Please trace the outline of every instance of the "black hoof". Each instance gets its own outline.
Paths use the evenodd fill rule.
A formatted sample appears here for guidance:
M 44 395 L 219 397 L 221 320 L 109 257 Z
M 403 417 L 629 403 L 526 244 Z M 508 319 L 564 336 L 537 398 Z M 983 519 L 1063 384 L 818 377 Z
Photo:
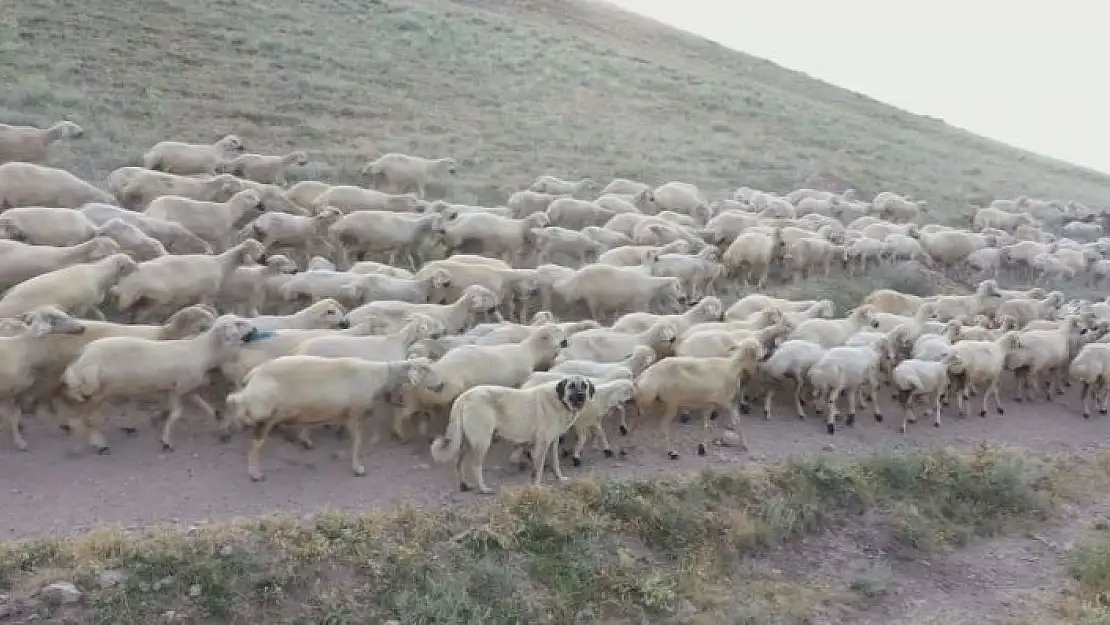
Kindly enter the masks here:
M 1107 409 L 1099 409 L 1098 411 L 1100 415 L 1106 415 L 1107 413 Z
M 558 441 L 560 444 L 564 444 L 565 442 L 565 435 L 560 435 Z
M 628 427 L 624 425 L 620 425 L 619 428 L 619 433 L 623 436 L 627 436 L 629 432 L 629 428 Z
M 985 418 L 987 415 L 987 411 L 985 410 L 981 410 L 980 413 L 980 417 Z
M 133 427 L 123 427 L 122 430 L 125 434 L 131 436 L 136 434 L 137 432 L 137 428 Z
M 1015 397 L 1014 400 L 1015 402 L 1019 403 L 1023 403 L 1023 399 L 1019 397 Z
M 501 441 L 502 439 L 501 435 L 497 432 L 493 432 L 495 433 L 491 436 L 491 442 L 496 443 Z
M 742 404 L 741 403 L 740 408 L 741 413 L 746 415 L 751 413 L 751 406 L 748 404 Z
M 1085 419 L 1089 419 L 1090 418 L 1090 414 L 1088 412 L 1084 412 L 1083 414 L 1083 418 Z
M 25 432 L 25 424 L 21 422 L 17 425 L 17 429 L 19 433 L 24 434 Z
M 96 451 L 97 455 L 105 456 L 111 454 L 111 451 L 109 447 L 101 447 L 103 448 L 98 448 Z
M 874 416 L 876 422 L 882 423 L 883 419 L 883 415 L 880 413 L 876 413 Z
M 314 443 L 310 441 L 300 441 L 302 448 L 306 450 L 310 450 L 314 449 Z
M 996 410 L 998 415 L 1003 415 L 1005 414 L 1005 410 L 1001 407 L 998 407 Z
M 231 438 L 231 434 L 229 433 L 221 433 L 218 438 L 221 443 L 226 443 L 230 442 Z
M 59 425 L 60 429 L 64 432 L 69 433 L 71 430 L 71 426 L 70 428 L 69 424 L 64 424 L 64 423 Z
M 855 419 L 856 419 L 855 414 L 848 414 L 845 418 L 845 425 L 849 427 L 854 427 Z
M 572 462 L 573 466 L 578 467 L 582 466 L 582 459 L 578 457 L 574 457 L 573 459 L 572 457 Z
M 707 455 L 707 449 L 705 444 L 703 443 L 699 443 L 698 445 L 697 452 L 699 456 L 703 456 Z
M 260 482 L 265 480 L 265 476 L 260 476 L 256 477 L 254 476 L 250 476 L 251 481 L 254 482 Z
M 690 418 L 689 414 L 685 413 L 683 413 L 679 415 L 679 419 L 681 423 L 685 424 L 689 422 Z
M 169 443 L 163 442 L 162 443 L 162 451 L 165 452 L 171 452 L 173 451 L 173 447 Z
M 835 428 L 834 424 L 830 423 L 828 423 L 826 428 L 829 435 L 833 435 L 835 432 Z
M 940 425 L 940 423 L 934 422 L 934 427 L 938 428 L 942 427 Z
M 717 410 L 713 410 L 710 414 L 710 420 L 713 421 L 717 420 L 719 416 L 719 412 Z
M 679 459 L 679 455 L 677 452 L 673 451 L 669 451 L 668 453 L 668 457 L 673 460 L 675 460 Z
M 603 452 L 604 456 L 608 458 L 613 458 L 615 454 L 614 453 L 612 449 L 604 449 Z
M 468 484 L 464 482 L 460 482 L 459 488 L 461 492 L 469 492 L 471 489 Z

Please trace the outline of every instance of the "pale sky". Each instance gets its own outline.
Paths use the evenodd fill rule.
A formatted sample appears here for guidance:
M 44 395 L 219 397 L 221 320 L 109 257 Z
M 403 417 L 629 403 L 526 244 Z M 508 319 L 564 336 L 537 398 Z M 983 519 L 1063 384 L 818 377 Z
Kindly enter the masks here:
M 951 124 L 1026 149 L 1110 173 L 1110 0 L 610 0 L 614 4 L 842 87 L 856 91 L 914 113 L 939 117 Z

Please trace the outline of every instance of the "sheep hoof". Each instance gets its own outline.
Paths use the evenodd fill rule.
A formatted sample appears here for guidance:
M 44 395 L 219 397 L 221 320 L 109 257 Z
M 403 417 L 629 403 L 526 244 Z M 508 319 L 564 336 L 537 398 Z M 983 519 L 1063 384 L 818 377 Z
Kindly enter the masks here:
M 251 473 L 250 478 L 252 482 L 260 482 L 265 480 L 265 475 L 260 473 L 256 474 L 252 474 Z
M 573 456 L 572 461 L 573 466 L 578 467 L 582 466 L 582 461 L 580 457 L 574 457 Z
M 668 451 L 668 456 L 671 460 L 675 460 L 679 459 L 679 455 L 677 452 L 673 451 Z
M 63 432 L 70 433 L 71 429 L 70 425 L 67 423 L 63 423 L 58 425 Z
M 875 413 L 874 417 L 876 422 L 880 422 L 880 424 L 883 420 L 883 415 L 879 413 Z
M 711 421 L 713 421 L 717 420 L 719 416 L 719 412 L 716 410 L 712 410 L 714 411 L 711 411 L 709 416 Z M 741 409 L 746 415 L 747 411 L 743 409 L 743 405 L 741 405 Z
M 162 444 L 162 451 L 165 452 L 171 452 L 173 451 L 173 447 L 170 443 L 163 441 Z
M 938 422 L 934 422 L 934 427 L 939 429 L 941 426 L 942 425 Z
M 835 428 L 834 424 L 830 423 L 828 423 L 826 428 L 829 435 L 833 435 L 835 432 Z
M 997 414 L 1002 415 L 1004 415 L 1005 414 L 1005 410 L 1001 407 L 997 407 Z
M 618 452 L 620 457 L 627 457 L 628 455 L 627 450 L 623 449 L 622 449 Z
M 565 435 L 560 435 L 558 440 L 559 444 L 564 444 L 565 442 Z
M 906 434 L 907 430 L 907 428 L 905 424 L 903 424 L 900 428 L 900 433 L 902 434 Z
M 129 436 L 135 435 L 137 432 L 137 428 L 133 427 L 125 427 L 121 428 L 124 433 Z
M 1086 412 L 1083 412 L 1083 418 L 1085 419 L 1089 419 L 1090 417 L 1090 413 Z
M 17 431 L 21 434 L 25 434 L 25 424 L 21 422 L 20 422 L 17 427 Z
M 684 424 L 689 422 L 690 418 L 689 414 L 685 412 L 684 412 L 679 415 L 679 418 L 680 422 Z
M 746 415 L 751 413 L 751 409 L 750 404 L 740 404 L 740 409 L 741 413 Z M 716 418 L 716 415 L 714 415 L 714 418 Z
M 304 450 L 314 450 L 314 442 L 310 440 L 303 440 L 299 442 Z
M 95 449 L 98 456 L 99 455 L 104 456 L 112 454 L 110 448 L 106 446 Z
M 706 456 L 707 454 L 707 449 L 705 444 L 703 443 L 699 443 L 698 445 L 697 452 L 699 456 Z
M 494 432 L 491 437 L 491 442 L 494 443 L 501 442 L 502 438 L 499 432 Z
M 1099 409 L 1099 411 L 1098 411 L 1100 415 L 1106 415 L 1107 413 L 1107 409 Z
M 985 418 L 987 415 L 987 411 L 985 410 L 981 410 L 980 413 L 980 417 Z
M 357 477 L 362 477 L 366 475 L 366 471 L 364 466 L 359 466 L 353 469 L 353 474 Z
M 629 428 L 623 424 L 619 426 L 619 431 L 622 436 L 627 436 L 629 432 Z
M 1019 397 L 1014 397 L 1014 401 L 1018 403 L 1022 403 L 1023 401 L 1023 399 Z
M 219 434 L 218 438 L 221 443 L 226 443 L 230 442 L 231 438 L 231 432 L 224 432 Z
M 460 482 L 459 487 L 460 491 L 463 492 L 468 492 L 472 489 L 470 487 L 467 483 L 463 482 Z
M 613 458 L 615 454 L 614 453 L 612 449 L 604 449 L 603 452 L 604 456 L 608 458 Z
M 855 419 L 856 419 L 855 414 L 848 414 L 845 418 L 845 425 L 848 427 L 854 427 Z

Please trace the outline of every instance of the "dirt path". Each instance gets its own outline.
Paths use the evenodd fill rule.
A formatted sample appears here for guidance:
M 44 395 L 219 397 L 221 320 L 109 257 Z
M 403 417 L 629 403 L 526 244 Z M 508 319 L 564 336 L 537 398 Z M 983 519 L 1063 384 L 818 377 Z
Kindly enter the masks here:
M 108 431 L 112 447 L 111 456 L 75 455 L 64 434 L 52 424 L 29 422 L 26 429 L 31 451 L 13 452 L 5 434 L 0 443 L 0 538 L 7 540 L 66 534 L 104 525 L 139 526 L 162 522 L 194 523 L 209 519 L 274 513 L 305 514 L 327 509 L 364 509 L 409 500 L 426 506 L 470 499 L 477 495 L 458 493 L 452 467 L 432 464 L 425 444 L 400 445 L 384 439 L 365 453 L 366 477 L 352 478 L 345 458 L 348 444 L 323 431 L 316 434 L 317 448 L 307 452 L 274 435 L 262 454 L 267 480 L 252 484 L 245 472 L 246 435 L 240 435 L 227 444 L 219 444 L 197 415 L 187 415 L 176 437 L 177 451 L 162 454 L 153 429 L 143 427 L 137 436 L 127 437 L 115 427 Z M 859 453 L 911 445 L 1008 443 L 1043 452 L 1077 450 L 1110 441 L 1110 418 L 1081 419 L 1073 392 L 1064 402 L 1030 405 L 1007 403 L 1007 415 L 965 419 L 949 418 L 939 430 L 921 421 L 905 437 L 897 433 L 899 418 L 876 424 L 869 416 L 830 438 L 816 419 L 800 422 L 786 415 L 769 422 L 757 416 L 742 416 L 751 452 L 713 446 L 705 459 L 694 454 L 700 422 L 675 425 L 684 455 L 677 461 L 668 460 L 652 443 L 655 427 L 637 428 L 627 439 L 613 435 L 611 443 L 631 446 L 626 458 L 607 459 L 590 450 L 581 469 L 564 465 L 569 476 L 666 472 L 779 460 L 792 455 L 829 451 Z M 486 477 L 491 486 L 524 482 L 527 477 L 506 465 L 504 449 L 498 449 L 488 458 Z

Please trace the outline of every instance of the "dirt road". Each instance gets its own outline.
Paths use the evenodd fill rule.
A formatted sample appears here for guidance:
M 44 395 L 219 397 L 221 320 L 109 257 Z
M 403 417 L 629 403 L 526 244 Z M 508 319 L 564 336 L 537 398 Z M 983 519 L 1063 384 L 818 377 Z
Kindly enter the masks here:
M 8 540 L 67 534 L 105 525 L 140 526 L 163 522 L 196 523 L 208 519 L 276 513 L 305 514 L 328 509 L 365 509 L 406 501 L 432 506 L 481 496 L 458 492 L 452 466 L 432 464 L 424 442 L 403 446 L 385 438 L 365 452 L 366 477 L 353 477 L 345 460 L 348 444 L 323 431 L 316 433 L 317 449 L 308 452 L 274 435 L 262 453 L 267 480 L 253 484 L 246 474 L 246 434 L 240 434 L 228 444 L 219 443 L 199 415 L 190 413 L 182 420 L 174 452 L 161 453 L 155 429 L 144 427 L 130 438 L 114 427 L 107 432 L 112 444 L 112 455 L 74 454 L 70 440 L 53 424 L 28 420 L 26 435 L 32 449 L 21 453 L 13 450 L 5 432 L 0 442 L 0 537 Z M 949 416 L 940 430 L 921 420 L 904 436 L 897 432 L 901 419 L 890 404 L 884 424 L 862 416 L 854 427 L 829 436 L 817 419 L 799 421 L 785 413 L 770 422 L 755 414 L 740 417 L 751 449 L 747 453 L 731 448 L 711 447 L 707 458 L 695 455 L 696 437 L 701 431 L 700 420 L 674 425 L 683 457 L 670 461 L 654 443 L 655 426 L 638 427 L 629 437 L 611 436 L 612 444 L 629 446 L 628 457 L 607 459 L 587 447 L 583 468 L 564 466 L 569 476 L 687 471 L 778 460 L 792 455 L 822 452 L 857 453 L 912 445 L 1007 443 L 1043 452 L 1077 450 L 1110 441 L 1110 418 L 1081 419 L 1074 391 L 1061 401 L 1029 405 L 1006 402 L 1006 415 L 964 419 Z M 528 477 L 506 463 L 505 445 L 498 445 L 487 460 L 486 480 L 493 487 L 524 482 Z

